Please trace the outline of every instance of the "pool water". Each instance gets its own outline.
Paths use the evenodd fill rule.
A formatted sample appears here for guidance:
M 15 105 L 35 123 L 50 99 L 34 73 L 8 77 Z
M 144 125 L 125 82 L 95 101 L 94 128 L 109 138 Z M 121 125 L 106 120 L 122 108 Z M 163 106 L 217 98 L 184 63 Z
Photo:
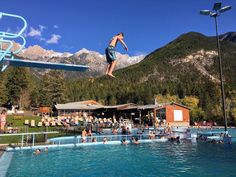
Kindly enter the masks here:
M 168 142 L 164 143 L 147 143 L 136 145 L 107 145 L 87 146 L 72 148 L 49 149 L 48 153 L 42 153 L 39 155 L 33 155 L 32 151 L 19 151 L 14 153 L 11 163 L 6 175 L 8 177 L 75 177 L 80 176 L 87 177 L 134 177 L 138 176 L 153 177 L 162 176 L 200 177 L 213 177 L 222 176 L 226 177 L 235 176 L 236 172 L 236 144 L 229 145 L 205 143 L 197 143 L 187 142 L 175 143 Z

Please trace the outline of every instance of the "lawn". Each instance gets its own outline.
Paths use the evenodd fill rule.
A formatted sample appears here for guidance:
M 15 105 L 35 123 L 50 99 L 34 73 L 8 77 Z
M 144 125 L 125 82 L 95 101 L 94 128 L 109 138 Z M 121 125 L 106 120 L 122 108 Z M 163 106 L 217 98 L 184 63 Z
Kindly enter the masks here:
M 36 132 L 55 131 L 59 131 L 59 133 L 57 134 L 48 134 L 47 137 L 48 138 L 56 137 L 61 136 L 65 136 L 77 134 L 81 132 L 82 127 L 76 127 L 76 131 L 70 132 L 63 131 L 62 128 L 57 126 L 53 127 L 47 127 L 41 126 L 43 127 L 37 127 L 39 121 L 40 122 L 41 121 L 41 117 L 39 116 L 24 116 L 18 117 L 10 115 L 11 116 L 7 116 L 7 125 L 11 127 L 15 127 L 19 128 L 20 132 L 18 133 Z M 11 136 L 11 134 L 9 134 L 9 136 L 0 137 L 0 144 L 16 144 L 21 143 L 22 139 L 22 136 Z M 45 138 L 45 135 L 35 135 L 35 143 L 44 142 Z M 35 127 L 31 127 L 28 125 L 24 125 L 25 120 L 29 120 L 29 123 L 31 120 L 35 120 Z M 25 135 L 24 140 L 28 139 L 32 139 L 32 137 L 26 137 Z

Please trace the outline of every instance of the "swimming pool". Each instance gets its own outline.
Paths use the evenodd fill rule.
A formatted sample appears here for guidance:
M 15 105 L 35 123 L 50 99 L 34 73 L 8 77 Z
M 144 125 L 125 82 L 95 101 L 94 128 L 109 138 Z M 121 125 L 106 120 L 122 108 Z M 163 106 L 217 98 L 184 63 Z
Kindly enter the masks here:
M 50 149 L 48 153 L 43 153 L 39 155 L 33 155 L 32 150 L 14 152 L 10 166 L 7 171 L 6 176 L 9 177 L 71 177 L 82 176 L 96 177 L 107 176 L 111 177 L 114 176 L 132 176 L 146 176 L 150 177 L 163 176 L 204 176 L 215 176 L 235 176 L 236 170 L 236 145 L 217 145 L 209 143 L 196 143 L 186 142 L 176 143 L 167 142 L 163 143 L 148 143 L 136 145 L 107 145 L 87 146 L 72 148 L 62 148 Z

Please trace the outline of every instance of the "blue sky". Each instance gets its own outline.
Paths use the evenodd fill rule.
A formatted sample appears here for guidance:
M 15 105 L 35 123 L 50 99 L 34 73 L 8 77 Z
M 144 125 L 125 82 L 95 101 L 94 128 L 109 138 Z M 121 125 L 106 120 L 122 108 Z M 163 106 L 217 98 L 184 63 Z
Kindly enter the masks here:
M 8 0 L 6 1 L 1 1 L 1 12 L 17 14 L 25 17 L 28 23 L 28 27 L 26 32 L 27 46 L 32 45 L 39 45 L 46 49 L 50 49 L 61 52 L 75 52 L 83 48 L 85 48 L 103 53 L 111 37 L 121 31 L 125 33 L 125 41 L 129 48 L 128 55 L 147 54 L 171 41 L 180 35 L 187 32 L 194 31 L 202 33 L 211 36 L 215 34 L 213 19 L 206 16 L 199 15 L 199 10 L 206 9 L 211 9 L 214 3 L 219 1 L 211 0 Z M 221 34 L 230 31 L 236 31 L 236 4 L 235 0 L 224 0 L 222 5 L 232 5 L 233 9 L 219 17 L 219 30 Z M 17 31 L 21 24 L 9 18 L 2 18 L 0 21 L 0 30 Z M 126 53 L 119 44 L 117 50 L 122 53 Z

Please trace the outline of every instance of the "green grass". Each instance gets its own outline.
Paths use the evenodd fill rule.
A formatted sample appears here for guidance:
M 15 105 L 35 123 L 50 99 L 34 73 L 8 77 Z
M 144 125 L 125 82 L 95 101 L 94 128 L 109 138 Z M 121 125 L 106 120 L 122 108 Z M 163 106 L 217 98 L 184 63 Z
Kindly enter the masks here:
M 83 127 L 77 127 L 76 131 L 74 132 L 66 132 L 61 130 L 61 127 L 56 126 L 54 127 L 37 127 L 38 122 L 42 121 L 41 120 L 41 117 L 37 116 L 23 116 L 19 119 L 15 119 L 14 116 L 7 116 L 7 125 L 9 125 L 11 127 L 18 127 L 20 130 L 20 132 L 18 133 L 34 132 L 56 131 L 60 131 L 59 132 L 58 134 L 49 134 L 48 133 L 47 138 L 50 138 L 62 136 L 67 136 L 77 134 L 81 132 L 82 128 Z M 0 144 L 17 144 L 21 143 L 22 139 L 22 136 L 11 136 L 11 134 L 9 134 L 9 136 L 0 137 Z M 37 143 L 44 142 L 45 138 L 44 135 L 35 135 L 35 142 Z M 24 125 L 25 120 L 29 120 L 29 123 L 31 120 L 35 120 L 35 127 L 31 127 L 28 125 Z M 26 137 L 24 137 L 24 142 L 26 139 Z M 30 136 L 29 139 L 31 138 Z

